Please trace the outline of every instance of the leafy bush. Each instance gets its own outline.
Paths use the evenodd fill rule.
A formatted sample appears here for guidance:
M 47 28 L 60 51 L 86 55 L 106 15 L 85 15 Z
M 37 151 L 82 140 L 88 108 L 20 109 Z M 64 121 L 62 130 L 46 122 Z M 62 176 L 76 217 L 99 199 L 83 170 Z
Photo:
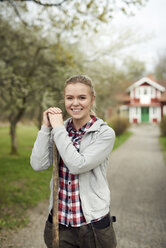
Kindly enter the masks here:
M 129 121 L 128 118 L 126 118 L 117 116 L 112 118 L 111 119 L 108 123 L 114 130 L 116 135 L 117 136 L 118 136 L 124 133 L 128 128 L 130 124 L 129 125 Z
M 161 134 L 162 136 L 166 136 L 166 117 L 165 115 L 160 123 L 160 128 Z

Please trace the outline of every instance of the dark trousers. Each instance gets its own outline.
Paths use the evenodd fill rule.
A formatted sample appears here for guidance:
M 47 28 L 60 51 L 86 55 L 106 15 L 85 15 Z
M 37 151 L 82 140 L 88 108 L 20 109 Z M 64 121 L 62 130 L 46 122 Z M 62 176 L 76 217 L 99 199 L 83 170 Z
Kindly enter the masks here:
M 59 244 L 60 248 L 115 248 L 117 243 L 116 242 L 116 238 L 115 233 L 113 227 L 112 221 L 111 220 L 108 226 L 104 228 L 100 225 L 99 226 L 95 225 L 92 223 L 79 227 L 70 227 L 72 226 L 67 227 L 63 225 L 59 224 Z M 52 224 L 48 219 L 46 222 L 44 233 L 44 238 L 47 248 L 53 248 L 52 245 Z

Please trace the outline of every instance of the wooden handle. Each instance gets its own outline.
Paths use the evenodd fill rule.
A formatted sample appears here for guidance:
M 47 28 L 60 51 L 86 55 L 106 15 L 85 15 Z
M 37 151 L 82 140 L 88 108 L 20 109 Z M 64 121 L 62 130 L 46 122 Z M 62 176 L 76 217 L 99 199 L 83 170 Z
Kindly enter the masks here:
M 53 220 L 52 237 L 52 248 L 59 248 L 59 225 L 58 210 L 59 192 L 59 167 L 58 169 L 57 149 L 55 143 L 53 143 Z

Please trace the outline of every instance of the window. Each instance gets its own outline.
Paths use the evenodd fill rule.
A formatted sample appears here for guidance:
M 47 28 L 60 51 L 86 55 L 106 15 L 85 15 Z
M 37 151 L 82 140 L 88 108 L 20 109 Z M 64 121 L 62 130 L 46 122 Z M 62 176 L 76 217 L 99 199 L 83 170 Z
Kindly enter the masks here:
M 153 107 L 153 115 L 156 115 L 157 113 L 157 108 L 155 107 Z
M 144 88 L 144 95 L 147 95 L 147 88 Z
M 161 93 L 158 89 L 157 94 L 157 98 L 160 98 L 161 94 Z
M 151 97 L 154 98 L 155 98 L 155 88 L 151 87 Z

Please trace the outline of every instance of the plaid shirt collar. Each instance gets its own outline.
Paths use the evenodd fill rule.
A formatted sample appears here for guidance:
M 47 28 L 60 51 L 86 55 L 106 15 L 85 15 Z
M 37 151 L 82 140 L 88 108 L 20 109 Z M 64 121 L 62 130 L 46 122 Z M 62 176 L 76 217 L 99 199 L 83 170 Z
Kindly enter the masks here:
M 84 135 L 87 130 L 92 126 L 97 119 L 95 116 L 92 116 L 91 120 L 84 125 L 78 130 L 76 130 L 73 124 L 73 120 L 71 118 L 69 121 L 67 126 L 67 130 L 69 134 L 70 137 L 71 136 L 73 135 L 70 135 L 70 133 L 77 135 Z

